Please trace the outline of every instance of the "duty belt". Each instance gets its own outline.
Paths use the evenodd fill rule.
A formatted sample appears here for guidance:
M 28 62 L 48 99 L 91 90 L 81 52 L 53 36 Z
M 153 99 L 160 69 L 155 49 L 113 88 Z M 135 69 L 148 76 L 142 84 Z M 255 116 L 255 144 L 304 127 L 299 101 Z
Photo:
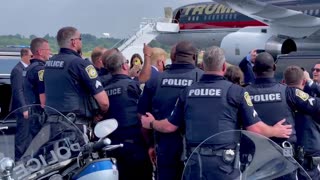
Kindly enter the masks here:
M 67 116 L 59 115 L 49 115 L 48 120 L 47 118 L 47 122 L 51 122 L 56 123 L 60 121 L 65 121 L 63 120 L 68 119 L 73 123 L 78 124 L 89 125 L 89 120 L 88 118 L 76 117 L 72 119 L 73 118 L 68 118 Z
M 222 156 L 227 153 L 227 154 L 231 154 L 233 155 L 235 154 L 235 150 L 231 149 L 222 149 L 214 150 L 213 148 L 207 147 L 201 147 L 195 148 L 197 147 L 192 147 L 191 149 L 190 147 L 191 154 L 194 151 L 198 152 L 200 155 L 211 156 Z

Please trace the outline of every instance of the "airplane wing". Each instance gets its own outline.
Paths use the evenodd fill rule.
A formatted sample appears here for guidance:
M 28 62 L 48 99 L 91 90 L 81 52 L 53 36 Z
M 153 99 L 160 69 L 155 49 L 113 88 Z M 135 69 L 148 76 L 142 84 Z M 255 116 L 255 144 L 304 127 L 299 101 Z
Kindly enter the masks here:
M 223 4 L 245 15 L 269 25 L 272 33 L 286 36 L 299 38 L 303 37 L 307 37 L 320 30 L 320 18 L 304 14 L 299 11 L 288 9 L 263 2 L 255 0 L 214 0 L 215 2 Z

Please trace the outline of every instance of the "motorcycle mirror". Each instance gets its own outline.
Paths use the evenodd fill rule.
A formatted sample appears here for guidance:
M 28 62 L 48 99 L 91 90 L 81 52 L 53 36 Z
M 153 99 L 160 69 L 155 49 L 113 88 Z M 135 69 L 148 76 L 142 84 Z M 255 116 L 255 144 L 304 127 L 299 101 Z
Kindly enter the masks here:
M 94 129 L 94 133 L 98 138 L 102 138 L 105 137 L 111 133 L 118 127 L 118 123 L 116 119 L 112 118 L 113 119 L 108 119 L 101 121 L 97 123 Z

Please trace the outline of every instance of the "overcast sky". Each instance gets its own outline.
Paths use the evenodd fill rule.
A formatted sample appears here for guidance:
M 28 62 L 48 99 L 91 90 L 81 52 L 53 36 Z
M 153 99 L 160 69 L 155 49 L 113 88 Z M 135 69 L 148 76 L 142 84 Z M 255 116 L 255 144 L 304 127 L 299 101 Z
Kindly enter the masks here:
M 43 36 L 47 34 L 51 36 L 55 36 L 58 29 L 64 26 L 73 26 L 80 30 L 81 33 L 89 33 L 101 37 L 104 32 L 110 33 L 111 36 L 118 38 L 127 37 L 138 29 L 140 23 L 143 17 L 154 18 L 164 17 L 164 12 L 163 8 L 169 6 L 174 9 L 180 6 L 196 2 L 201 2 L 201 0 L 0 0 L 1 3 L 0 8 L 0 35 L 19 34 L 26 36 L 33 34 L 37 36 Z

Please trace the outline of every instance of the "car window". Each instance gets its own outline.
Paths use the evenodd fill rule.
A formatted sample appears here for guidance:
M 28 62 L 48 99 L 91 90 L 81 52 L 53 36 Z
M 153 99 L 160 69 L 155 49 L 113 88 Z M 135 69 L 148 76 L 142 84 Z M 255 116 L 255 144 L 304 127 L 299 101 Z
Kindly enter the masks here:
M 13 69 L 14 66 L 20 61 L 20 57 L 1 57 L 0 55 L 0 74 L 10 74 L 12 69 Z

